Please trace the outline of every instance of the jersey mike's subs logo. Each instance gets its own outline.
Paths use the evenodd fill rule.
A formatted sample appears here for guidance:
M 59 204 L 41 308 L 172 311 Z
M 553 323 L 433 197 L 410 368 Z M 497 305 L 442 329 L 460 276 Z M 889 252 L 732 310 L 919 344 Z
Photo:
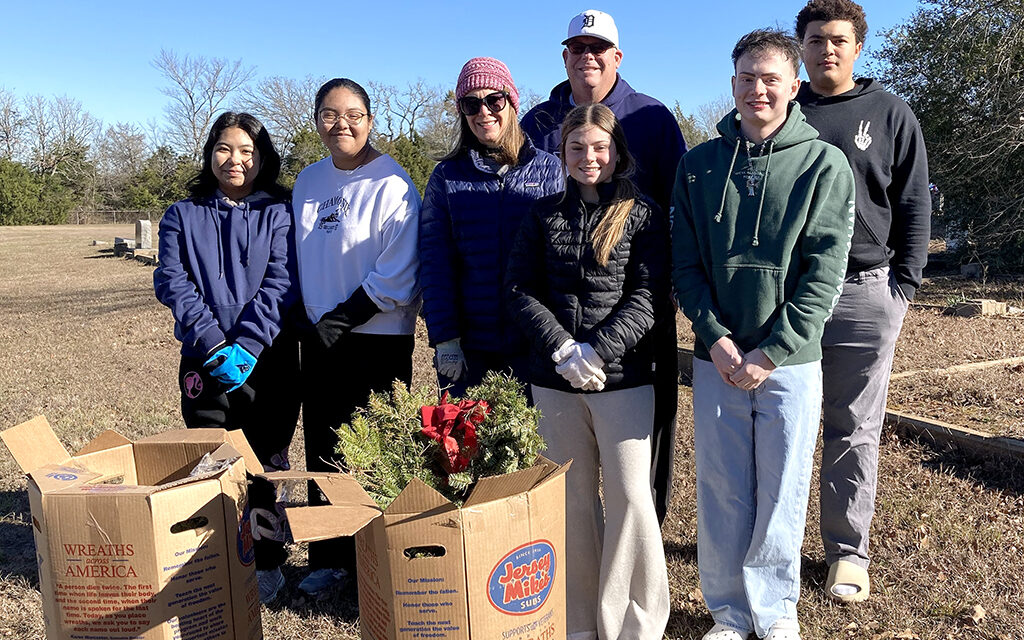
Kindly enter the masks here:
M 549 541 L 537 540 L 521 546 L 513 550 L 500 560 L 491 571 L 488 581 L 488 598 L 492 605 L 500 611 L 514 615 L 521 615 L 531 613 L 543 606 L 551 592 L 556 568 L 555 552 Z

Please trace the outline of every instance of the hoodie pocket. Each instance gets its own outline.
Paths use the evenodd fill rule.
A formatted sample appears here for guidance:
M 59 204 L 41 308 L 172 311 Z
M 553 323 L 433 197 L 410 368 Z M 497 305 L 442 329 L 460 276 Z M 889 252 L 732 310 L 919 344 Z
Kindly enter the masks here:
M 885 245 L 879 238 L 875 231 L 865 219 L 862 214 L 860 208 L 857 208 L 855 215 L 855 225 L 859 225 L 864 230 L 866 238 L 870 240 L 870 244 L 884 249 Z
M 784 300 L 784 273 L 781 267 L 744 264 L 728 264 L 714 267 L 716 302 L 725 325 L 739 342 L 759 342 L 768 335 Z

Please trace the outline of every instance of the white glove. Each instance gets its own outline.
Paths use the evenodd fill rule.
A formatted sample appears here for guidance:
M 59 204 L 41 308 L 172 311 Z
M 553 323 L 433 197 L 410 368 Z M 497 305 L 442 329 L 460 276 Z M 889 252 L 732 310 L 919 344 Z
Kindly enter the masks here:
M 587 391 L 602 391 L 604 388 L 605 377 L 602 370 L 600 378 L 596 376 L 586 383 L 582 388 L 582 390 Z
M 587 343 L 574 342 L 570 344 L 566 342 L 552 355 L 552 359 L 559 363 L 556 367 L 556 372 L 568 381 L 573 388 L 584 389 L 588 383 L 597 380 L 599 387 L 595 386 L 594 390 L 602 390 L 607 377 L 602 370 L 604 363 L 591 346 Z
M 456 338 L 445 342 L 439 343 L 435 346 L 435 363 L 438 373 L 447 378 L 454 381 L 463 377 L 467 369 L 465 358 L 460 345 L 460 339 Z
M 579 349 L 576 342 L 570 338 L 563 342 L 559 348 L 552 354 L 552 360 L 557 364 L 562 364 L 573 355 L 579 353 Z

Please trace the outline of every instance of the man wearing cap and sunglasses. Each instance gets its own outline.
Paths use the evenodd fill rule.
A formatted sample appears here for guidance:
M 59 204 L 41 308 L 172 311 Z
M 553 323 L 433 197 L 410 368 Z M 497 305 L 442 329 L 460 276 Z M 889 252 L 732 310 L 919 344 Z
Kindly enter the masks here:
M 623 56 L 615 23 L 610 15 L 601 11 L 587 9 L 570 20 L 562 54 L 568 79 L 553 88 L 548 99 L 530 110 L 522 119 L 521 126 L 537 148 L 558 154 L 561 135 L 561 124 L 568 112 L 578 105 L 599 102 L 610 108 L 623 127 L 630 151 L 636 162 L 635 182 L 640 192 L 667 214 L 677 166 L 686 146 L 674 116 L 661 102 L 632 88 L 617 72 Z M 678 373 L 674 305 L 666 298 L 655 311 L 657 324 L 649 338 L 655 342 L 655 415 L 652 442 L 653 486 L 659 523 L 664 521 L 671 496 L 672 474 L 678 392 Z

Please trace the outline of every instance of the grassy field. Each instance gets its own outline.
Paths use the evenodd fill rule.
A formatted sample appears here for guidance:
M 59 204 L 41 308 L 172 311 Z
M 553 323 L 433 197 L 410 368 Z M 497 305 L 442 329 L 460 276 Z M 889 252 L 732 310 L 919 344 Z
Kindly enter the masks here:
M 112 226 L 25 228 L 0 227 L 0 429 L 44 413 L 71 450 L 108 427 L 134 438 L 181 425 L 175 380 L 178 346 L 173 337 L 170 313 L 153 299 L 151 267 L 115 258 L 89 243 L 133 234 L 130 225 Z M 821 592 L 826 570 L 817 534 L 817 490 L 813 489 L 804 544 L 803 593 L 799 608 L 805 638 L 922 639 L 1024 639 L 1024 465 L 931 448 L 887 434 L 883 442 L 877 516 L 873 528 L 873 598 L 862 606 L 846 607 L 830 603 Z M 36 639 L 44 636 L 24 479 L 10 455 L 1 452 L 0 469 L 0 638 Z M 674 504 L 664 531 L 672 593 L 671 638 L 698 638 L 712 623 L 700 595 L 696 569 L 694 487 L 690 390 L 681 386 Z M 1020 324 L 955 324 L 912 309 L 897 356 L 897 370 L 917 370 L 925 361 L 949 364 L 1021 354 L 1024 349 Z M 358 637 L 358 614 L 350 590 L 318 602 L 302 599 L 294 586 L 305 573 L 304 548 L 296 544 L 284 573 L 290 582 L 279 601 L 263 611 L 266 637 L 284 640 L 348 639 Z M 416 348 L 416 380 L 429 382 L 429 351 L 421 339 Z M 1011 371 L 1000 378 L 1020 393 L 1022 373 Z M 1002 299 L 1019 304 L 1022 287 L 1012 285 Z M 293 461 L 300 460 L 301 437 L 296 439 Z M 966 343 L 968 338 L 985 332 L 989 339 Z

